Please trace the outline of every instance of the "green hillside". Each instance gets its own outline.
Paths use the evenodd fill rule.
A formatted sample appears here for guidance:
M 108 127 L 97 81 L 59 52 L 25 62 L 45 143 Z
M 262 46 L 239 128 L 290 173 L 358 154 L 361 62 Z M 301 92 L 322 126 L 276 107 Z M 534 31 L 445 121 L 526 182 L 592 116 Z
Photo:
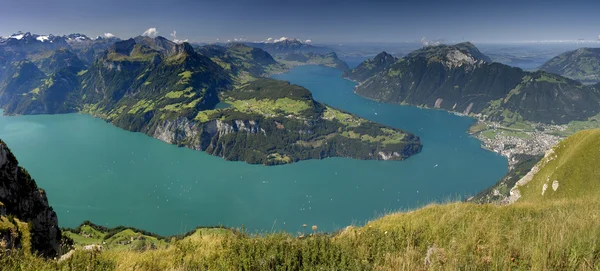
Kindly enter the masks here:
M 353 80 L 360 82 L 364 81 L 385 69 L 390 65 L 397 61 L 398 59 L 390 54 L 386 52 L 382 52 L 375 56 L 374 58 L 366 60 L 359 64 L 356 68 L 349 70 L 344 71 L 343 77 L 350 78 Z
M 583 200 L 588 199 L 593 201 L 597 200 L 600 190 L 600 140 L 600 129 L 594 130 L 587 130 L 579 132 L 569 137 L 547 152 L 545 158 L 536 166 L 539 170 L 535 175 L 532 180 L 526 183 L 519 184 L 519 189 L 522 197 L 519 201 L 537 202 L 545 204 L 551 201 L 561 201 L 573 199 Z
M 349 69 L 348 65 L 342 60 L 338 58 L 337 54 L 333 52 L 329 53 L 298 52 L 282 54 L 276 55 L 277 60 L 282 63 L 286 64 L 289 66 L 306 65 L 304 64 L 319 65 L 340 69 L 340 70 L 344 71 Z
M 356 93 L 368 98 L 389 103 L 406 104 L 431 108 L 437 108 L 469 115 L 479 116 L 487 120 L 503 123 L 507 126 L 528 121 L 529 122 L 549 124 L 566 124 L 575 120 L 585 120 L 600 113 L 600 89 L 557 75 L 542 71 L 534 72 L 526 72 L 521 69 L 498 63 L 493 63 L 472 44 L 467 42 L 454 45 L 427 46 L 417 50 L 400 59 L 394 61 L 378 62 L 377 58 L 365 61 L 356 68 L 346 73 L 347 77 L 360 83 L 355 89 Z
M 566 52 L 555 57 L 549 60 L 538 69 L 583 82 L 584 83 L 593 83 L 600 82 L 600 48 L 582 48 L 575 50 Z

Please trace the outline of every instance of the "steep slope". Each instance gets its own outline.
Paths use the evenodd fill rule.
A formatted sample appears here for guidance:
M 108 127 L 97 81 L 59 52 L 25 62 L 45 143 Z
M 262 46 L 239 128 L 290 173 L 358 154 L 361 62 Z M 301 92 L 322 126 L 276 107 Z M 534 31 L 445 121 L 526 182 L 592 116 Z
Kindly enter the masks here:
M 599 102 L 600 89 L 583 85 L 579 82 L 556 75 L 540 71 L 527 73 L 522 78 L 522 82 L 511 89 L 503 99 L 490 102 L 490 106 L 480 112 L 494 120 L 501 120 L 523 119 L 529 121 L 542 123 L 563 124 L 569 123 L 570 121 L 586 119 L 599 113 L 600 111 Z
M 480 53 L 470 42 L 454 45 L 430 46 L 417 50 L 385 67 L 378 67 L 380 71 L 369 77 L 364 76 L 364 67 L 372 65 L 370 60 L 345 75 L 360 82 L 354 91 L 358 94 L 375 100 L 393 103 L 403 103 L 420 106 L 438 108 L 468 114 L 481 114 L 490 120 L 507 122 L 528 121 L 557 124 L 564 124 L 577 119 L 586 119 L 599 113 L 599 89 L 583 85 L 575 81 L 544 72 L 527 73 L 522 70 L 498 63 L 490 63 L 489 58 Z
M 315 65 L 320 65 L 335 68 L 344 71 L 349 69 L 348 65 L 342 60 L 338 58 L 337 54 L 333 52 L 327 53 L 315 53 L 311 52 L 305 53 L 296 52 L 294 53 L 282 54 L 276 55 L 277 59 L 281 62 L 288 65 L 292 66 L 308 64 Z
M 35 56 L 30 58 L 33 63 L 35 63 L 38 68 L 45 73 L 48 74 L 54 73 L 68 67 L 72 67 L 76 69 L 84 69 L 86 65 L 75 53 L 70 50 L 65 48 L 62 48 L 54 51 L 50 51 L 45 54 Z
M 206 57 L 195 53 L 192 47 L 187 43 L 163 50 L 156 50 L 130 39 L 116 44 L 104 53 L 82 77 L 82 89 L 76 96 L 82 98 L 80 105 L 84 111 L 101 116 L 118 126 L 128 130 L 152 133 L 158 124 L 165 121 L 183 117 L 192 119 L 198 111 L 213 108 L 218 102 L 218 93 L 230 87 L 230 76 L 219 66 Z
M 0 243 L 3 247 L 0 255 L 8 248 L 14 247 L 39 253 L 44 256 L 55 256 L 58 252 L 61 235 L 56 214 L 48 204 L 47 198 L 44 190 L 39 188 L 26 170 L 19 166 L 18 161 L 2 140 L 0 140 Z
M 168 55 L 174 53 L 177 47 L 176 43 L 165 38 L 160 36 L 154 38 L 146 36 L 138 36 L 134 38 L 136 44 L 143 45 L 157 51 L 163 52 Z
M 7 65 L 6 69 L 3 74 L 0 74 L 0 105 L 5 105 L 11 103 L 19 102 L 23 98 L 22 95 L 27 95 L 32 92 L 36 92 L 36 90 L 43 82 L 46 77 L 44 73 L 37 68 L 34 64 L 28 61 L 21 61 L 17 62 L 13 62 Z
M 600 169 L 597 165 L 600 161 L 600 129 L 580 131 L 564 140 L 548 151 L 543 159 L 523 178 L 518 182 L 511 192 L 511 200 L 521 202 L 536 202 L 546 204 L 552 201 L 562 201 L 571 199 L 586 200 L 598 200 L 598 194 L 600 190 L 600 183 L 597 178 L 600 174 Z
M 289 66 L 304 65 L 302 64 L 322 65 L 339 69 L 343 71 L 347 70 L 349 68 L 346 63 L 337 56 L 331 48 L 316 46 L 310 44 L 304 43 L 297 39 L 281 38 L 283 39 L 273 42 L 268 42 L 246 43 L 245 44 L 251 47 L 258 48 L 266 51 L 279 61 Z
M 192 144 L 193 148 L 205 150 L 209 153 L 233 160 L 243 160 L 251 163 L 274 164 L 282 164 L 307 159 L 318 159 L 337 156 L 361 159 L 401 160 L 421 151 L 421 145 L 418 137 L 400 130 L 380 125 L 324 105 L 313 100 L 310 92 L 304 88 L 284 82 L 270 79 L 257 79 L 241 86 L 233 91 L 223 93 L 223 100 L 231 106 L 226 108 L 203 111 L 199 112 L 192 123 L 170 123 L 162 129 L 157 130 L 155 137 L 174 144 Z M 182 128 L 190 129 L 192 133 L 200 129 L 198 141 L 193 142 L 185 141 L 191 138 Z M 182 131 L 178 133 L 168 132 L 174 130 Z M 172 126 L 181 127 L 173 130 Z
M 80 86 L 79 73 L 86 68 L 85 64 L 76 54 L 65 48 L 28 57 L 34 62 L 25 61 L 17 62 L 13 62 L 14 69 L 7 72 L 5 76 L 12 77 L 8 80 L 0 78 L 0 105 L 4 106 L 6 114 L 40 114 L 50 112 L 74 112 L 76 109 L 75 104 L 66 102 L 68 96 Z
M 551 59 L 542 65 L 539 69 L 548 72 L 557 74 L 571 79 L 580 81 L 584 83 L 595 83 L 600 82 L 600 48 L 581 48 L 576 50 L 566 52 Z
M 355 68 L 351 70 L 348 70 L 343 73 L 343 77 L 351 78 L 356 81 L 361 82 L 371 77 L 385 69 L 398 60 L 399 59 L 385 52 L 381 52 L 372 59 L 369 59 L 361 63 Z
M 87 64 L 92 64 L 102 53 L 116 42 L 120 41 L 120 39 L 115 37 L 97 37 L 93 39 L 81 34 L 72 34 L 67 36 L 67 41 L 70 46 L 72 51 L 77 54 L 79 58 Z
M 7 102 L 4 106 L 5 114 L 19 115 L 26 114 L 45 114 L 50 112 L 55 113 L 77 112 L 78 105 L 74 96 L 74 92 L 80 88 L 80 80 L 79 76 L 83 70 L 81 66 L 69 66 L 61 69 L 49 75 L 42 80 L 38 81 L 34 80 L 27 80 L 36 86 L 31 90 L 18 96 Z M 39 85 L 34 83 L 39 81 Z
M 285 68 L 282 64 L 278 63 L 271 55 L 262 49 L 250 47 L 242 44 L 238 44 L 234 43 L 227 46 L 211 45 L 206 45 L 195 48 L 198 53 L 208 57 L 227 71 L 232 73 L 236 76 L 241 77 L 248 75 L 255 77 L 259 77 L 284 70 Z

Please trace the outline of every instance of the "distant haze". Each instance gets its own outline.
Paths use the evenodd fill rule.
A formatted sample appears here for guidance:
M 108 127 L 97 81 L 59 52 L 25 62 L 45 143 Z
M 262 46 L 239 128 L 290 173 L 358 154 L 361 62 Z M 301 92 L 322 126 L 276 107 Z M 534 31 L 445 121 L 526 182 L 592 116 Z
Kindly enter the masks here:
M 577 40 L 582 39 L 591 41 L 600 39 L 600 0 L 573 0 L 569 1 L 545 0 L 433 0 L 409 1 L 375 0 L 368 1 L 314 0 L 291 1 L 287 0 L 173 0 L 169 1 L 147 0 L 55 0 L 51 1 L 29 0 L 1 0 L 0 35 L 7 36 L 20 30 L 43 34 L 55 34 L 82 33 L 90 36 L 113 35 L 125 38 L 140 35 L 146 31 L 173 39 L 206 42 L 237 40 L 260 41 L 268 38 L 293 37 L 318 43 L 371 42 L 395 42 L 427 40 L 451 42 L 467 40 L 479 42 L 505 42 Z

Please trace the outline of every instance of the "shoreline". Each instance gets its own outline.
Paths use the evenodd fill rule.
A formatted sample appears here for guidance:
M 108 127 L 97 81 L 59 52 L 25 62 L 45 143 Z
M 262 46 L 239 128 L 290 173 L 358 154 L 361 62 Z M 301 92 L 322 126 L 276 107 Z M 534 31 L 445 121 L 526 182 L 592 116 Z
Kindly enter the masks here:
M 399 106 L 409 106 L 427 110 L 440 110 L 457 116 L 470 118 L 476 121 L 464 132 L 468 135 L 479 140 L 481 148 L 502 156 L 507 160 L 508 164 L 507 170 L 510 172 L 519 161 L 514 158 L 518 155 L 540 155 L 545 153 L 549 149 L 565 137 L 563 137 L 549 134 L 541 131 L 525 132 L 532 137 L 532 141 L 514 136 L 509 136 L 498 134 L 494 139 L 490 139 L 482 135 L 482 132 L 488 130 L 502 130 L 503 126 L 499 123 L 483 120 L 479 114 L 473 115 L 466 114 L 459 112 L 436 108 L 406 104 L 387 103 Z M 356 90 L 362 83 L 352 79 L 342 76 L 343 79 L 356 83 L 353 91 L 355 95 L 380 103 L 386 103 L 382 101 L 363 96 L 357 93 Z M 533 126 L 542 126 L 551 131 L 559 131 L 565 128 L 557 125 L 547 125 L 539 123 L 532 123 Z M 473 133 L 469 130 L 476 125 L 484 125 L 489 128 L 485 130 Z M 518 149 L 510 148 L 511 145 L 515 145 Z
M 468 135 L 480 141 L 480 147 L 488 151 L 496 153 L 506 158 L 509 165 L 508 168 L 509 172 L 511 169 L 511 159 L 487 145 L 485 141 L 481 138 L 472 133 L 468 132 L 470 128 L 481 122 L 479 118 L 462 113 L 453 111 L 446 110 L 439 108 L 433 108 L 429 107 L 412 105 L 408 104 L 402 104 L 388 103 L 378 100 L 369 98 L 359 94 L 356 92 L 356 88 L 360 86 L 363 83 L 358 81 L 342 76 L 342 79 L 347 80 L 358 84 L 354 87 L 353 92 L 354 94 L 366 99 L 381 103 L 389 104 L 399 106 L 408 106 L 426 110 L 437 110 L 441 111 L 461 117 L 465 117 L 473 119 L 475 122 L 464 132 Z

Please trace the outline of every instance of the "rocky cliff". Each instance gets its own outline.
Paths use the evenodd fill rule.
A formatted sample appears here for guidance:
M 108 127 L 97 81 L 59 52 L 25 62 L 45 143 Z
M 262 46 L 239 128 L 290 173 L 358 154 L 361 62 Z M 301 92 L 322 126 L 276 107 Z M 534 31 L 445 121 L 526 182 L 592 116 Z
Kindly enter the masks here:
M 0 241 L 6 248 L 19 247 L 30 248 L 35 252 L 45 256 L 55 256 L 58 252 L 61 235 L 56 214 L 48 203 L 45 191 L 37 186 L 35 182 L 26 170 L 18 165 L 18 161 L 3 141 L 0 140 Z M 17 226 L 11 228 L 11 224 Z

